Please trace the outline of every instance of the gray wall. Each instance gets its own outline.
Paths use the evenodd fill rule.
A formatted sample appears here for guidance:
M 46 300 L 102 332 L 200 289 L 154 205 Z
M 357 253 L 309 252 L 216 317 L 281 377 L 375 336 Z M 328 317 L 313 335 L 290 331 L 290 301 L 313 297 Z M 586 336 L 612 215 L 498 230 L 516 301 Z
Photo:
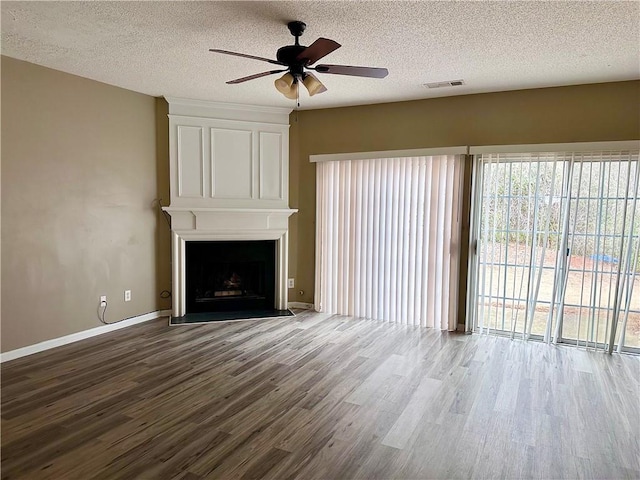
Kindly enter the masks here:
M 97 311 L 100 295 L 108 295 L 107 321 L 113 321 L 169 307 L 170 301 L 159 299 L 161 289 L 170 289 L 168 227 L 160 217 L 154 204 L 159 189 L 165 189 L 164 173 L 159 175 L 157 161 L 167 162 L 156 154 L 156 99 L 151 97 L 2 56 L 1 72 L 2 104 L 2 261 L 1 352 L 100 326 Z M 124 303 L 124 289 L 132 289 L 132 301 Z

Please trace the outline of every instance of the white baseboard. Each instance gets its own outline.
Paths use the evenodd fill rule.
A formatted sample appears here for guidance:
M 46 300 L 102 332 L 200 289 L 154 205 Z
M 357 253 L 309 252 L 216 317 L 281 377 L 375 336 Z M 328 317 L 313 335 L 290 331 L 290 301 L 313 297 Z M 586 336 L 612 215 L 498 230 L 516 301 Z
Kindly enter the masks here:
M 294 308 L 312 310 L 314 309 L 314 304 L 310 303 L 296 302 L 289 302 L 288 304 L 288 308 Z
M 0 354 L 0 363 L 5 362 L 19 358 L 85 339 L 137 324 L 163 317 L 171 315 L 171 310 L 160 310 L 129 318 L 113 324 L 104 325 L 72 334 L 31 345 Z

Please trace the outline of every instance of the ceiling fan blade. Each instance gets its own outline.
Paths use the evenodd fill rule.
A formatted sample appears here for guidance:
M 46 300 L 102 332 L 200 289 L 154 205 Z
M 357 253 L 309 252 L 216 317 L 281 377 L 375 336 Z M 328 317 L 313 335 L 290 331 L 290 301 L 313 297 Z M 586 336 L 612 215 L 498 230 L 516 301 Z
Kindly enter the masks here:
M 228 55 L 236 56 L 258 60 L 263 61 L 274 64 L 281 65 L 285 65 L 285 64 L 276 60 L 269 59 L 262 57 L 245 54 L 217 49 L 209 49 L 209 51 L 216 53 L 220 53 Z
M 315 68 L 316 72 L 323 73 L 345 75 L 365 77 L 376 78 L 385 78 L 388 74 L 388 70 L 385 68 L 367 67 L 340 65 L 328 65 L 324 64 L 322 65 L 317 65 Z
M 273 70 L 260 73 L 236 79 L 229 81 L 225 82 L 228 84 L 236 84 L 244 82 L 250 80 L 282 72 L 286 71 L 286 69 L 282 69 L 280 70 Z
M 340 44 L 332 40 L 324 38 L 319 38 L 304 50 L 297 55 L 296 60 L 303 61 L 306 65 L 310 65 L 342 46 Z

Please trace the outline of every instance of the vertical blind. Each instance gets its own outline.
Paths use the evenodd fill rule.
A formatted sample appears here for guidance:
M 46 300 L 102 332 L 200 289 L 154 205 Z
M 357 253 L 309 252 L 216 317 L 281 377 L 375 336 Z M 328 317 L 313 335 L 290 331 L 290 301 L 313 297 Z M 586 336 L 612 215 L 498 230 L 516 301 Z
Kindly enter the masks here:
M 477 245 L 475 279 L 476 308 L 472 310 L 476 330 L 481 332 L 498 331 L 529 338 L 538 336 L 548 342 L 564 342 L 612 351 L 615 345 L 619 351 L 624 347 L 640 348 L 640 204 L 639 199 L 640 171 L 637 152 L 598 152 L 531 154 L 484 154 L 476 158 L 477 197 L 475 201 L 478 214 L 475 218 Z
M 315 308 L 319 311 L 454 331 L 456 326 L 460 229 L 459 220 L 462 169 L 460 155 L 431 156 L 359 160 L 327 161 L 317 164 L 316 283 Z

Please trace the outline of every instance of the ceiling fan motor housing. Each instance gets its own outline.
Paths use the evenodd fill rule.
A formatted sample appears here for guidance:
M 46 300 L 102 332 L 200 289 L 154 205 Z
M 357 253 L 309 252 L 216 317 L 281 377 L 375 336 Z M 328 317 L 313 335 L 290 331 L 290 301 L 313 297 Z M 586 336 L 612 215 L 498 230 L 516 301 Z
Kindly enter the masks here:
M 302 73 L 303 68 L 306 62 L 304 61 L 297 60 L 298 55 L 308 47 L 300 45 L 291 45 L 282 47 L 277 51 L 276 57 L 278 61 L 283 63 L 289 67 L 293 73 Z

